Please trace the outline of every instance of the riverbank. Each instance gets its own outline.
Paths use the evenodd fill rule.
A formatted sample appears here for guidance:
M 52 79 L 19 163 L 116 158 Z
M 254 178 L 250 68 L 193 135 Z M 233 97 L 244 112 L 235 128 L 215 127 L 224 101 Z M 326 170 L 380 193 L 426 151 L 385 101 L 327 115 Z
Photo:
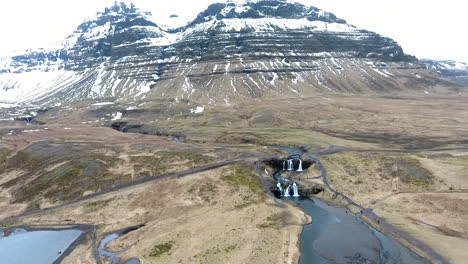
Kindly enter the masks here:
M 300 246 L 301 240 L 301 236 L 305 225 L 313 223 L 312 217 L 306 213 L 296 204 L 292 202 L 282 201 L 285 204 L 290 216 L 283 220 L 283 224 L 286 226 L 281 231 L 285 241 L 287 241 L 287 245 L 282 248 L 283 253 L 281 254 L 285 256 L 285 263 L 291 264 L 295 264 L 299 263 L 301 255 Z
M 468 257 L 466 249 L 468 245 L 467 233 L 468 229 L 468 182 L 466 178 L 468 166 L 468 153 L 462 150 L 449 150 L 434 152 L 426 150 L 407 153 L 396 153 L 381 151 L 356 152 L 350 150 L 320 157 L 328 172 L 328 179 L 332 187 L 367 208 L 364 212 L 363 218 L 378 229 L 391 233 L 397 233 L 396 238 L 420 254 L 427 256 L 441 256 L 446 262 L 455 263 L 463 263 Z M 324 195 L 323 199 L 349 206 L 341 198 L 330 195 Z M 414 247 L 416 240 L 424 242 L 424 245 Z M 399 232 L 394 227 L 398 228 Z
M 406 232 L 406 230 L 401 230 L 402 226 L 398 224 L 398 228 L 395 227 L 394 223 L 388 222 L 383 217 L 376 214 L 370 209 L 357 206 L 355 203 L 351 203 L 342 197 L 337 195 L 326 188 L 327 187 L 318 181 L 315 181 L 315 185 L 324 186 L 324 191 L 316 195 L 309 196 L 312 198 L 317 198 L 333 206 L 345 208 L 355 215 L 364 222 L 373 228 L 391 237 L 397 241 L 402 245 L 432 263 L 449 263 L 446 259 L 433 249 L 426 244 L 417 239 L 411 234 Z
M 397 241 L 399 243 L 404 247 L 407 248 L 419 256 L 433 263 L 448 263 L 443 259 L 435 258 L 433 254 L 433 250 L 423 243 L 418 240 L 414 238 L 410 235 L 396 228 L 390 224 L 383 218 L 377 215 L 370 211 L 362 211 L 354 205 L 349 203 L 341 198 L 338 202 L 336 199 L 338 198 L 332 195 L 328 195 L 320 194 L 322 195 L 312 196 L 309 198 L 315 198 L 320 197 L 321 200 L 334 206 L 340 207 L 348 210 L 365 223 L 373 228 Z

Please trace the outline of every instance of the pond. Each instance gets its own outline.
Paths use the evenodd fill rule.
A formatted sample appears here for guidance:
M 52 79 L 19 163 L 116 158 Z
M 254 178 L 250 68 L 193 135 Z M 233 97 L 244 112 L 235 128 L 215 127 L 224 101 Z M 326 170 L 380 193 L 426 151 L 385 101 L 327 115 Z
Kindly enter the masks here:
M 83 231 L 74 229 L 62 230 L 28 230 L 21 228 L 17 228 L 12 230 L 0 230 L 0 254 L 2 263 L 15 264 L 50 264 L 60 259 L 73 243 L 79 239 Z

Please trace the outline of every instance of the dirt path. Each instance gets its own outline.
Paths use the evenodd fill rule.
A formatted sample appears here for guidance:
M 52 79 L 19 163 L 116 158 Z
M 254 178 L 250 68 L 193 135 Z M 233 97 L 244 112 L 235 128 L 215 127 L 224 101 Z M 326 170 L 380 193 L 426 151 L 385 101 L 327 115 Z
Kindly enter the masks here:
M 373 210 L 376 209 L 381 206 L 384 202 L 391 198 L 401 195 L 410 194 L 422 194 L 420 195 L 429 194 L 468 194 L 468 192 L 464 191 L 454 191 L 448 192 L 442 191 L 436 192 L 438 191 L 434 191 L 432 192 L 399 192 L 387 195 L 381 198 L 372 206 L 373 207 L 368 208 Z
M 75 201 L 48 208 L 37 210 L 25 212 L 18 215 L 6 218 L 0 220 L 0 224 L 2 224 L 20 219 L 26 217 L 42 214 L 72 206 L 83 203 L 95 198 L 105 195 L 136 187 L 153 182 L 174 178 L 179 178 L 206 171 L 215 169 L 236 163 L 244 161 L 250 161 L 254 159 L 258 159 L 260 157 L 244 157 L 246 158 L 241 158 L 229 160 L 200 167 L 195 168 L 180 172 L 164 175 L 156 178 L 152 178 L 143 180 L 129 184 L 117 187 L 106 191 L 100 192 L 85 196 Z
M 468 151 L 468 147 L 448 148 L 425 149 L 415 149 L 411 150 L 411 149 L 406 150 L 390 149 L 359 149 L 343 147 L 332 145 L 331 144 L 328 148 L 317 151 L 312 154 L 317 155 L 329 155 L 344 152 L 375 152 L 398 153 L 422 153 L 433 152 L 456 151 Z

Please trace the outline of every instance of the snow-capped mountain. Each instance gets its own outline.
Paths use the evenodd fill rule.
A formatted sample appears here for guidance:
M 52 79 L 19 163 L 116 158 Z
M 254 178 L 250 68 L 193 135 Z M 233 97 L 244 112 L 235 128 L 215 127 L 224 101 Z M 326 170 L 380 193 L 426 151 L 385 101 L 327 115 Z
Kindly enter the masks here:
M 0 102 L 21 103 L 27 102 L 48 103 L 106 97 L 121 100 L 132 100 L 158 98 L 188 99 L 208 104 L 214 103 L 225 104 L 247 99 L 259 99 L 275 96 L 303 96 L 321 93 L 372 93 L 421 92 L 439 85 L 452 85 L 424 67 L 421 63 L 412 56 L 406 55 L 396 42 L 372 32 L 349 25 L 346 21 L 320 9 L 284 0 L 258 0 L 254 1 L 217 3 L 210 6 L 184 27 L 169 30 L 158 26 L 150 20 L 150 14 L 141 11 L 133 5 L 118 3 L 97 14 L 95 18 L 84 22 L 61 43 L 46 49 L 32 51 L 0 60 Z
M 426 65 L 429 70 L 432 70 L 447 78 L 463 85 L 468 86 L 468 63 L 454 61 L 452 60 L 437 60 L 423 59 L 422 62 Z

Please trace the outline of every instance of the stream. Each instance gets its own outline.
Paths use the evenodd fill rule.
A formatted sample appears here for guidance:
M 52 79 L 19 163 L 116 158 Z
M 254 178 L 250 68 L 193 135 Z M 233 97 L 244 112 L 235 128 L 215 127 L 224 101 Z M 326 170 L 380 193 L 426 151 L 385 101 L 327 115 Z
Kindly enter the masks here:
M 113 252 L 106 250 L 107 245 L 113 241 L 124 235 L 129 233 L 130 232 L 137 230 L 143 226 L 141 225 L 139 226 L 131 227 L 131 228 L 108 235 L 102 239 L 99 245 L 98 249 L 99 255 L 103 256 L 113 264 L 140 264 L 140 263 L 139 259 L 133 258 L 124 263 L 120 261 L 119 255 L 127 251 L 131 246 L 122 250 L 117 252 Z
M 176 143 L 184 143 L 183 139 L 176 137 L 172 137 L 172 141 Z

